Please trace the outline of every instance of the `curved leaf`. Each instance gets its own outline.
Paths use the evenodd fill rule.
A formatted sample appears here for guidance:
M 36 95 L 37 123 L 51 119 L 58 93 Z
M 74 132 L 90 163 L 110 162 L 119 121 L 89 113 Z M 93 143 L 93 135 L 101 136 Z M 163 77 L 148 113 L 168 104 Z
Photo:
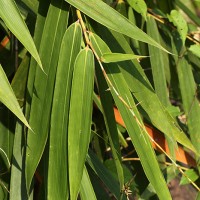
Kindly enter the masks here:
M 5 72 L 4 72 L 2 67 L 0 63 L 0 101 L 10 110 L 25 124 L 29 129 L 30 127 L 25 117 L 24 116 L 22 111 L 19 105 L 15 95 L 6 76 Z
M 27 189 L 30 187 L 32 179 L 38 164 L 40 160 L 44 150 L 48 136 L 51 109 L 53 96 L 54 84 L 58 59 L 59 57 L 60 47 L 64 33 L 65 33 L 68 22 L 69 6 L 64 0 L 53 0 L 50 5 L 45 23 L 41 42 L 40 47 L 40 53 L 46 75 L 37 67 L 35 77 L 30 77 L 35 78 L 34 82 L 30 116 L 29 122 L 35 134 L 28 130 L 27 144 L 26 155 L 26 181 Z M 51 25 L 54 24 L 54 26 Z
M 72 75 L 74 67 L 74 63 L 77 55 L 80 51 L 82 38 L 82 32 L 79 23 L 74 23 L 66 31 L 62 41 L 60 54 L 58 64 L 56 79 L 54 94 L 53 104 L 51 116 L 50 139 L 49 159 L 48 172 L 48 194 L 47 192 L 48 199 L 65 199 L 69 194 L 68 190 L 67 171 L 67 132 L 69 108 L 69 104 L 71 89 Z M 62 160 L 62 162 L 59 161 Z
M 68 167 L 69 173 L 70 195 L 70 200 L 76 200 L 77 198 L 80 187 L 84 166 L 90 139 L 91 128 L 92 112 L 93 89 L 94 81 L 94 60 L 92 51 L 87 47 L 79 53 L 76 59 L 74 69 L 72 84 L 70 104 L 69 118 L 68 133 Z
M 65 0 L 69 3 L 80 10 L 87 15 L 96 21 L 105 26 L 111 29 L 128 36 L 132 38 L 149 44 L 157 47 L 167 52 L 169 52 L 161 46 L 161 45 L 156 42 L 150 37 L 140 29 L 129 21 L 128 19 L 102 1 L 100 0 Z

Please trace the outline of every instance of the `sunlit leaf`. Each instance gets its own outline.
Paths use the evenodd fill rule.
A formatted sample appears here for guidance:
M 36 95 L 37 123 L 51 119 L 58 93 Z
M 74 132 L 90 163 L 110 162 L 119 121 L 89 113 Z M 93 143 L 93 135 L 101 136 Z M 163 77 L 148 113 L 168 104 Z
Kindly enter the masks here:
M 81 51 L 78 55 L 76 59 L 74 69 L 72 83 L 70 105 L 69 117 L 68 132 L 68 164 L 69 176 L 70 200 L 76 200 L 80 189 L 81 180 L 82 178 L 85 161 L 88 149 L 90 140 L 91 127 L 92 115 L 92 108 L 94 76 L 94 60 L 92 51 L 87 47 Z
M 30 128 L 30 127 L 25 117 L 24 116 L 20 107 L 13 91 L 8 80 L 4 71 L 3 70 L 2 66 L 0 64 L 0 102 L 1 102 L 19 118 L 26 126 Z
M 141 14 L 144 18 L 146 21 L 147 10 L 147 6 L 144 0 L 128 0 L 129 5 L 137 12 Z
M 36 70 L 36 74 L 32 77 L 34 81 L 32 102 L 31 105 L 30 119 L 29 122 L 33 128 L 34 133 L 30 131 L 28 132 L 27 143 L 28 147 L 26 153 L 26 183 L 28 189 L 31 184 L 33 176 L 43 153 L 46 143 L 48 135 L 50 121 L 50 117 L 55 79 L 57 66 L 62 38 L 66 30 L 66 27 L 68 23 L 69 5 L 63 0 L 53 0 L 49 8 L 48 13 L 45 24 L 41 41 L 40 48 L 39 52 L 43 63 L 44 69 L 47 74 L 44 74 L 38 67 Z M 55 2 L 57 6 L 54 6 Z M 56 24 L 53 27 L 52 24 Z
M 100 0 L 65 0 L 69 3 L 96 21 L 105 26 L 111 29 L 137 40 L 148 43 L 161 49 L 168 52 L 168 51 L 161 46 L 161 45 L 156 42 L 139 28 L 133 24 L 126 18 L 125 17 L 102 1 Z
M 120 62 L 120 61 L 131 60 L 135 59 L 139 60 L 139 59 L 147 57 L 148 56 L 143 56 L 131 54 L 127 54 L 115 53 L 106 53 L 101 56 L 101 61 L 105 63 Z
M 172 10 L 170 14 L 171 15 L 168 15 L 169 20 L 175 25 L 173 26 L 176 26 L 178 31 L 180 35 L 181 41 L 182 39 L 182 44 L 186 43 L 185 42 L 186 36 L 187 36 L 188 28 L 187 23 L 183 17 L 181 13 L 176 10 Z

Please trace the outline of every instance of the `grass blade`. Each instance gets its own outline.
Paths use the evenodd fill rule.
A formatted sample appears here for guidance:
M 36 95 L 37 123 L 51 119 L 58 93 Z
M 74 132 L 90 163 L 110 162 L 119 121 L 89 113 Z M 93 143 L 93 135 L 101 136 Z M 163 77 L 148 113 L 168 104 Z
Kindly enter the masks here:
M 72 82 L 71 96 L 70 103 L 69 119 L 68 130 L 68 168 L 69 172 L 70 194 L 70 200 L 76 200 L 77 198 L 80 187 L 83 171 L 85 161 L 89 145 L 91 129 L 92 111 L 93 90 L 94 78 L 94 60 L 92 51 L 87 47 L 79 53 L 76 59 L 75 64 Z
M 62 41 L 60 54 L 58 64 L 56 79 L 54 94 L 53 104 L 51 117 L 50 138 L 49 160 L 48 175 L 48 199 L 66 199 L 69 194 L 68 187 L 67 161 L 67 129 L 68 123 L 69 105 L 71 89 L 72 76 L 74 65 L 75 59 L 80 51 L 82 38 L 82 32 L 79 23 L 74 23 L 66 31 Z

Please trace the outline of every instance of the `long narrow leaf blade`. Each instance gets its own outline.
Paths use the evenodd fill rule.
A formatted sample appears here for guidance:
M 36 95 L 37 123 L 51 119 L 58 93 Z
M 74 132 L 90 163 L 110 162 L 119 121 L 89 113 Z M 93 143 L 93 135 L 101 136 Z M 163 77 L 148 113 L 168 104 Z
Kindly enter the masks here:
M 36 48 L 32 38 L 26 25 L 14 1 L 15 0 L 0 0 L 0 16 L 6 24 L 7 26 L 11 31 L 25 47 L 28 50 L 38 63 L 41 68 L 42 68 L 42 64 Z
M 105 63 L 119 62 L 122 61 L 131 60 L 135 59 L 139 60 L 139 59 L 147 57 L 148 56 L 143 56 L 131 54 L 127 54 L 115 53 L 106 53 L 101 56 L 101 61 Z
M 139 28 L 133 24 L 126 18 L 118 12 L 112 8 L 107 5 L 107 4 L 100 0 L 66 0 L 67 2 L 71 4 L 96 21 L 105 26 L 111 29 L 137 40 L 148 43 L 161 49 L 168 52 L 168 51 L 161 46 L 161 45 L 156 42 Z
M 148 137 L 147 134 L 142 127 L 142 122 L 134 102 L 131 94 L 124 78 L 117 65 L 112 64 L 105 67 L 107 68 L 108 76 L 117 90 L 120 96 L 127 101 L 132 111 L 128 108 L 124 104 L 119 98 L 117 94 L 111 89 L 112 94 L 115 101 L 119 109 L 128 132 L 130 136 L 138 154 L 146 175 L 151 183 L 154 187 L 160 199 L 171 199 L 171 197 L 160 169 L 153 150 Z M 100 56 L 101 55 L 108 52 L 108 48 L 106 45 L 97 35 L 93 34 L 91 37 L 93 46 Z M 134 117 L 137 116 L 137 119 Z
M 133 60 L 134 61 L 127 61 L 119 63 L 120 67 L 120 71 L 121 71 L 132 93 L 145 111 L 153 124 L 170 138 L 174 139 L 181 144 L 195 152 L 196 152 L 194 147 L 183 131 L 182 131 L 177 123 L 167 111 L 165 107 L 161 103 L 146 76 L 142 68 L 138 62 Z M 98 34 L 105 34 L 106 36 L 104 39 L 113 52 L 117 48 L 119 52 L 126 53 L 133 53 L 124 36 L 116 32 L 107 30 L 101 26 L 102 29 L 98 28 Z M 105 52 L 108 53 L 110 52 Z
M 71 96 L 70 103 L 69 122 L 68 129 L 68 167 L 69 173 L 70 195 L 70 200 L 76 200 L 77 198 L 80 187 L 83 171 L 85 161 L 89 145 L 91 129 L 92 109 L 92 104 L 94 77 L 94 60 L 92 51 L 87 47 L 79 53 L 76 60 L 74 70 L 72 84 Z
M 48 171 L 48 199 L 68 199 L 66 198 L 69 194 L 68 189 L 67 158 L 67 131 L 69 108 L 69 104 L 71 89 L 72 76 L 74 65 L 75 60 L 80 50 L 81 46 L 82 33 L 80 25 L 76 22 L 69 27 L 65 33 L 62 43 L 61 48 L 58 65 L 56 79 L 53 104 L 51 117 L 50 138 L 49 160 Z M 59 161 L 62 160 L 62 162 Z
M 51 109 L 53 96 L 54 84 L 56 73 L 57 64 L 59 56 L 61 42 L 66 29 L 68 23 L 69 5 L 63 0 L 53 0 L 51 3 L 46 20 L 42 38 L 40 46 L 40 53 L 46 75 L 37 67 L 34 84 L 34 90 L 31 107 L 30 117 L 29 121 L 33 129 L 34 133 L 29 130 L 27 140 L 26 163 L 26 176 L 27 188 L 29 188 L 31 184 L 32 179 L 38 164 L 42 156 L 46 143 L 48 136 Z M 52 23 L 54 25 L 52 28 Z
M 86 200 L 90 199 L 91 200 L 95 200 L 97 199 L 92 185 L 90 179 L 89 175 L 88 174 L 87 169 L 88 168 L 84 167 L 83 175 L 82 178 L 80 192 L 80 196 L 82 200 Z
M 19 105 L 15 95 L 12 89 L 4 71 L 3 70 L 2 66 L 0 64 L 0 101 L 10 110 L 28 127 L 30 128 L 30 127 L 26 119 L 23 114 L 21 109 Z

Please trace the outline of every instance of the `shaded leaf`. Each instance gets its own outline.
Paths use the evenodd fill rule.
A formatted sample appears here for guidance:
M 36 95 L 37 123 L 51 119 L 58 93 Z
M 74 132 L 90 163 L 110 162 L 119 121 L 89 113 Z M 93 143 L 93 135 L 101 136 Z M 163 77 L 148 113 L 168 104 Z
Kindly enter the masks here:
M 110 192 L 114 195 L 116 199 L 119 199 L 120 197 L 120 189 L 118 181 L 114 178 L 110 172 L 100 161 L 94 153 L 90 150 L 89 149 L 89 154 L 87 156 L 87 162 L 92 169 L 108 188 Z
M 25 47 L 28 50 L 38 63 L 41 68 L 42 68 L 42 64 L 36 48 L 32 38 L 26 25 L 14 1 L 15 0 L 0 0 L 0 16 L 6 24 L 7 26 L 10 30 L 18 39 Z

